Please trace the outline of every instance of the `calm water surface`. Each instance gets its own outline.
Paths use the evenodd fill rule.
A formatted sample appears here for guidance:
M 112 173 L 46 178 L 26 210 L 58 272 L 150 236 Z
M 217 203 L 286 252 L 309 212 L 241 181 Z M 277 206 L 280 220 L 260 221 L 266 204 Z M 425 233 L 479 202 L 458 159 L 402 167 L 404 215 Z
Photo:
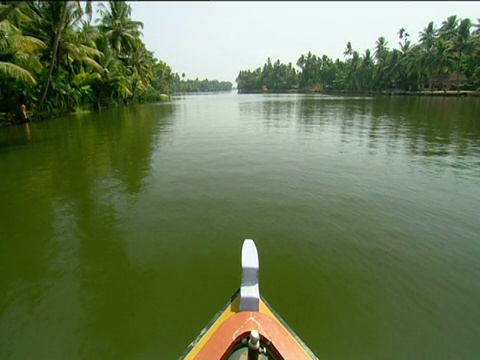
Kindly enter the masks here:
M 0 359 L 176 359 L 240 284 L 240 254 L 243 238 L 254 238 L 260 253 L 260 288 L 267 300 L 321 359 L 479 359 L 480 347 L 480 99 L 386 97 L 364 98 L 297 95 L 246 95 L 228 94 L 177 97 L 170 103 L 150 104 L 77 115 L 34 124 L 0 128 Z

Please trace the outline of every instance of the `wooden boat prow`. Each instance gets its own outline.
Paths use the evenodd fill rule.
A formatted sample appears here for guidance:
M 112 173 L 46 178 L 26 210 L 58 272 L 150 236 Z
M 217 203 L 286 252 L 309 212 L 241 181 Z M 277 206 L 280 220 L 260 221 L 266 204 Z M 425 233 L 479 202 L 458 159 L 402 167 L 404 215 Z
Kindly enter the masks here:
M 254 241 L 246 238 L 242 247 L 242 281 L 240 289 L 236 292 L 227 303 L 214 317 L 189 346 L 179 359 L 212 360 L 268 359 L 293 359 L 298 360 L 309 359 L 318 359 L 313 353 L 271 307 L 260 294 L 258 280 L 259 263 L 257 250 Z

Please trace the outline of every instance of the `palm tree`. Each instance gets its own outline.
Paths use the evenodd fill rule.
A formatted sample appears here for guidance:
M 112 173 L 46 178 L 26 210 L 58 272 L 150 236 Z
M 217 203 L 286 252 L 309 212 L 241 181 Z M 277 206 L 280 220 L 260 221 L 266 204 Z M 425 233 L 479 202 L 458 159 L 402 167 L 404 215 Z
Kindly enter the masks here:
M 144 89 L 150 84 L 153 78 L 153 71 L 152 67 L 153 63 L 153 54 L 145 48 L 144 44 L 140 40 L 136 40 L 139 42 L 135 46 L 137 47 L 137 51 L 134 52 L 128 60 L 128 68 L 131 74 L 132 78 L 131 90 L 132 94 L 133 101 L 135 101 L 136 91 Z
M 32 22 L 25 27 L 25 31 L 31 34 L 35 34 L 47 44 L 49 44 L 51 49 L 42 54 L 42 59 L 49 64 L 48 72 L 38 106 L 41 107 L 45 100 L 54 76 L 59 74 L 61 68 L 65 65 L 69 75 L 68 79 L 63 79 L 59 81 L 69 87 L 68 83 L 72 81 L 74 76 L 74 71 L 72 66 L 73 62 L 78 62 L 81 66 L 85 65 L 100 73 L 103 69 L 93 58 L 102 56 L 101 52 L 95 49 L 93 41 L 87 38 L 92 34 L 81 32 L 78 24 L 84 12 L 77 2 L 69 1 L 55 2 L 51 1 L 49 2 L 35 2 L 29 3 L 29 8 L 34 18 Z M 83 70 L 79 68 L 77 72 Z
M 95 96 L 98 109 L 103 101 L 107 98 L 111 103 L 115 99 L 126 98 L 132 95 L 130 88 L 131 88 L 131 82 L 127 72 L 128 70 L 120 59 L 117 58 L 115 51 L 107 47 L 104 51 L 104 57 L 99 60 L 103 69 L 100 80 L 98 82 L 95 87 Z
M 408 51 L 410 50 L 410 46 L 411 44 L 410 40 L 408 40 L 403 43 L 405 44 L 400 44 L 400 50 L 403 56 L 405 56 Z
M 25 2 L 26 1 L 21 1 L 17 0 L 19 1 L 14 1 L 6 7 L 1 10 L 0 15 L 0 22 L 7 18 L 9 14 Z M 91 18 L 92 12 L 92 8 L 91 4 L 92 0 L 85 0 L 86 4 L 85 5 L 85 13 L 89 15 Z M 80 0 L 77 0 L 77 4 L 79 8 L 80 6 Z
M 435 46 L 433 55 L 434 63 L 435 68 L 438 75 L 440 75 L 441 87 L 443 90 L 444 75 L 448 73 L 453 66 L 455 61 L 453 53 L 450 50 L 450 46 L 448 42 L 442 39 L 438 39 Z
M 385 57 L 388 52 L 388 50 L 386 46 L 388 43 L 382 35 L 381 38 L 380 36 L 376 42 L 375 41 L 376 46 L 374 54 L 375 57 L 378 62 L 384 61 Z
M 442 22 L 442 25 L 438 32 L 440 37 L 445 40 L 450 40 L 454 37 L 456 36 L 457 29 L 459 20 L 456 15 L 453 15 L 449 17 L 448 16 L 447 20 Z
M 79 71 L 84 71 L 86 67 L 92 69 L 96 72 L 101 74 L 103 71 L 103 67 L 94 59 L 99 59 L 103 57 L 103 53 L 96 48 L 95 40 L 101 35 L 87 22 L 82 22 L 82 31 L 75 31 L 72 29 L 73 25 L 67 18 L 66 24 L 68 25 L 64 35 L 63 40 L 60 44 L 58 51 L 59 53 L 57 58 L 61 61 L 65 55 L 68 68 L 71 70 L 71 76 L 73 72 L 72 66 L 75 61 L 79 66 Z M 73 19 L 73 23 L 79 20 L 77 19 Z
M 158 91 L 162 93 L 169 93 L 171 88 L 175 81 L 175 75 L 172 71 L 171 67 L 164 62 L 163 61 L 159 61 L 155 59 L 155 63 L 153 67 L 153 73 L 152 86 Z M 181 77 L 185 78 L 185 74 L 183 72 Z
M 2 4 L 0 15 L 0 22 L 1 22 L 9 16 L 11 12 L 12 12 L 21 5 L 23 1 L 15 1 L 17 2 L 13 2 L 7 6 L 5 6 Z
M 360 73 L 360 82 L 362 90 L 371 90 L 371 86 L 373 73 L 374 63 L 369 49 L 367 49 L 361 60 L 361 64 L 359 65 Z
M 438 33 L 436 29 L 433 21 L 430 21 L 423 31 L 419 32 L 419 36 L 420 44 L 424 47 L 418 51 L 421 51 L 423 58 L 423 65 L 427 67 L 425 69 L 429 82 L 429 87 L 431 91 L 433 91 L 432 84 L 432 77 L 436 70 L 434 65 L 435 61 L 433 53 L 433 49 L 437 40 Z
M 389 52 L 387 47 L 386 47 L 388 43 L 382 35 L 375 43 L 375 47 L 374 58 L 376 59 L 375 78 L 376 85 L 382 90 L 385 85 L 386 80 L 385 77 L 385 68 L 386 64 L 385 63 Z
M 424 30 L 419 33 L 419 39 L 421 44 L 429 51 L 433 46 L 436 39 L 437 34 L 437 30 L 435 28 L 434 23 L 432 20 L 424 29 Z
M 346 48 L 343 54 L 344 54 L 344 57 L 350 57 L 353 53 L 352 46 L 350 41 L 348 41 L 346 45 Z
M 460 21 L 460 23 L 456 29 L 455 35 L 452 35 L 451 49 L 453 50 L 457 59 L 456 74 L 457 95 L 459 95 L 459 80 L 460 68 L 463 57 L 471 48 L 472 43 L 470 29 L 472 25 L 470 19 L 467 18 Z
M 296 64 L 301 70 L 300 78 L 300 82 L 299 86 L 303 88 L 306 87 L 307 83 L 306 82 L 307 78 L 306 73 L 309 59 L 308 59 L 303 53 L 297 61 Z M 309 51 L 309 53 L 311 57 L 311 53 Z
M 38 50 L 47 47 L 42 41 L 34 37 L 23 35 L 20 30 L 13 25 L 6 19 L 0 23 L 0 72 L 8 76 L 28 83 L 32 85 L 36 85 L 36 81 L 29 69 L 35 69 L 40 70 L 41 65 L 34 53 Z
M 62 11 L 55 32 L 51 57 L 49 70 L 44 88 L 44 89 L 40 98 L 38 106 L 41 107 L 46 97 L 52 76 L 56 58 L 57 58 L 57 53 L 58 47 L 63 29 L 65 24 L 65 22 L 67 15 L 68 9 L 67 0 L 62 3 Z
M 400 83 L 405 84 L 406 77 L 405 70 L 405 59 L 407 51 L 403 52 L 396 49 L 393 49 L 389 54 L 387 59 L 385 68 L 386 76 L 390 84 L 395 84 L 396 87 Z
M 351 90 L 357 90 L 358 88 L 358 70 L 361 64 L 361 60 L 358 52 L 357 51 L 353 51 L 352 56 L 353 57 L 349 60 L 346 77 L 346 83 L 347 87 Z
M 410 80 L 415 81 L 417 86 L 417 90 L 422 90 L 422 83 L 426 76 L 425 71 L 425 58 L 423 48 L 419 45 L 414 45 L 408 53 L 405 60 L 406 66 L 407 75 Z
M 399 44 L 399 45 L 402 51 L 403 51 L 403 48 L 408 48 L 410 42 L 407 37 L 411 36 L 406 32 L 404 28 L 402 28 L 398 30 L 399 40 L 405 39 L 404 40 L 403 45 L 400 41 Z
M 143 28 L 143 23 L 139 21 L 135 21 L 131 20 L 131 6 L 124 1 L 109 1 L 109 10 L 102 4 L 100 4 L 98 12 L 103 18 L 96 21 L 100 23 L 99 28 L 105 35 L 111 46 L 116 52 L 117 56 L 119 56 L 123 53 L 130 54 L 136 50 L 137 40 L 142 34 L 139 28 Z

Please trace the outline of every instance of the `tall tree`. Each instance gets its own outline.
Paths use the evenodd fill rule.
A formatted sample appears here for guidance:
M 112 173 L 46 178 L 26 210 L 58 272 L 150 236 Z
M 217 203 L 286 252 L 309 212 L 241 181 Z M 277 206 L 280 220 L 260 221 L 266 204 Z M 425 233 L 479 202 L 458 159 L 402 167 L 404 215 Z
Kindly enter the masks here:
M 419 38 L 420 42 L 425 48 L 428 51 L 432 48 L 436 40 L 437 32 L 433 21 L 431 21 L 419 34 Z
M 433 76 L 435 72 L 435 60 L 433 52 L 433 49 L 437 40 L 438 33 L 436 29 L 433 21 L 431 21 L 419 34 L 420 45 L 421 44 L 423 48 L 419 49 L 420 53 L 417 55 L 421 55 L 423 57 L 422 64 L 426 67 L 425 71 L 427 75 L 429 82 L 429 87 L 432 92 L 433 90 Z
M 109 10 L 101 3 L 98 11 L 102 18 L 96 20 L 100 22 L 99 28 L 105 35 L 111 46 L 116 52 L 117 56 L 133 53 L 136 49 L 137 41 L 142 34 L 139 28 L 143 28 L 143 23 L 139 21 L 135 21 L 130 18 L 131 14 L 131 6 L 124 1 L 109 1 Z
M 472 25 L 470 19 L 467 18 L 460 21 L 460 23 L 456 29 L 456 33 L 452 37 L 452 43 L 451 47 L 454 52 L 457 59 L 456 74 L 456 79 L 457 95 L 459 95 L 460 88 L 459 87 L 459 78 L 463 56 L 467 54 L 470 49 L 472 44 L 471 39 L 470 29 Z
M 453 53 L 449 49 L 450 46 L 448 42 L 442 39 L 438 39 L 436 43 L 433 51 L 433 55 L 435 70 L 438 75 L 439 75 L 440 79 L 441 88 L 443 89 L 444 85 L 444 80 L 445 74 L 448 74 L 453 67 L 455 60 Z
M 457 29 L 459 21 L 459 20 L 456 15 L 453 15 L 449 17 L 448 16 L 447 20 L 443 21 L 438 33 L 441 38 L 448 41 L 449 40 L 456 36 Z
M 344 54 L 344 57 L 348 57 L 352 56 L 353 52 L 351 43 L 349 40 L 346 45 L 346 46 L 345 50 L 343 54 Z
M 43 92 L 39 101 L 39 107 L 41 107 L 46 97 L 52 76 L 56 58 L 57 56 L 58 47 L 65 22 L 67 15 L 68 8 L 67 1 L 63 1 L 62 12 L 58 23 L 53 44 L 53 49 L 52 49 L 50 65 L 49 70 Z
M 388 42 L 384 39 L 386 38 L 381 35 L 375 43 L 374 59 L 376 59 L 375 78 L 376 85 L 381 89 L 383 89 L 387 81 L 385 72 L 386 68 L 386 60 L 388 56 L 389 51 L 387 47 Z

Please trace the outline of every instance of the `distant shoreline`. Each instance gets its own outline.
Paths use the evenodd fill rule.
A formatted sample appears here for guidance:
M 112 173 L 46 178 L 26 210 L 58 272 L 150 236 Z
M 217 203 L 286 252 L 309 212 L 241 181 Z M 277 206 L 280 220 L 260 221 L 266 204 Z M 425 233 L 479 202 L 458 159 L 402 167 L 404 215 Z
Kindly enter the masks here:
M 302 90 L 290 89 L 292 90 L 261 91 L 263 90 L 241 91 L 237 91 L 238 94 L 315 94 L 336 95 L 340 94 L 345 95 L 379 95 L 398 96 L 396 95 L 405 96 L 425 96 L 448 97 L 480 97 L 480 92 L 469 90 L 461 90 L 458 94 L 456 90 L 449 90 L 445 91 L 441 90 L 428 91 L 430 90 L 422 91 L 375 91 L 359 92 L 337 91 L 324 91 Z

